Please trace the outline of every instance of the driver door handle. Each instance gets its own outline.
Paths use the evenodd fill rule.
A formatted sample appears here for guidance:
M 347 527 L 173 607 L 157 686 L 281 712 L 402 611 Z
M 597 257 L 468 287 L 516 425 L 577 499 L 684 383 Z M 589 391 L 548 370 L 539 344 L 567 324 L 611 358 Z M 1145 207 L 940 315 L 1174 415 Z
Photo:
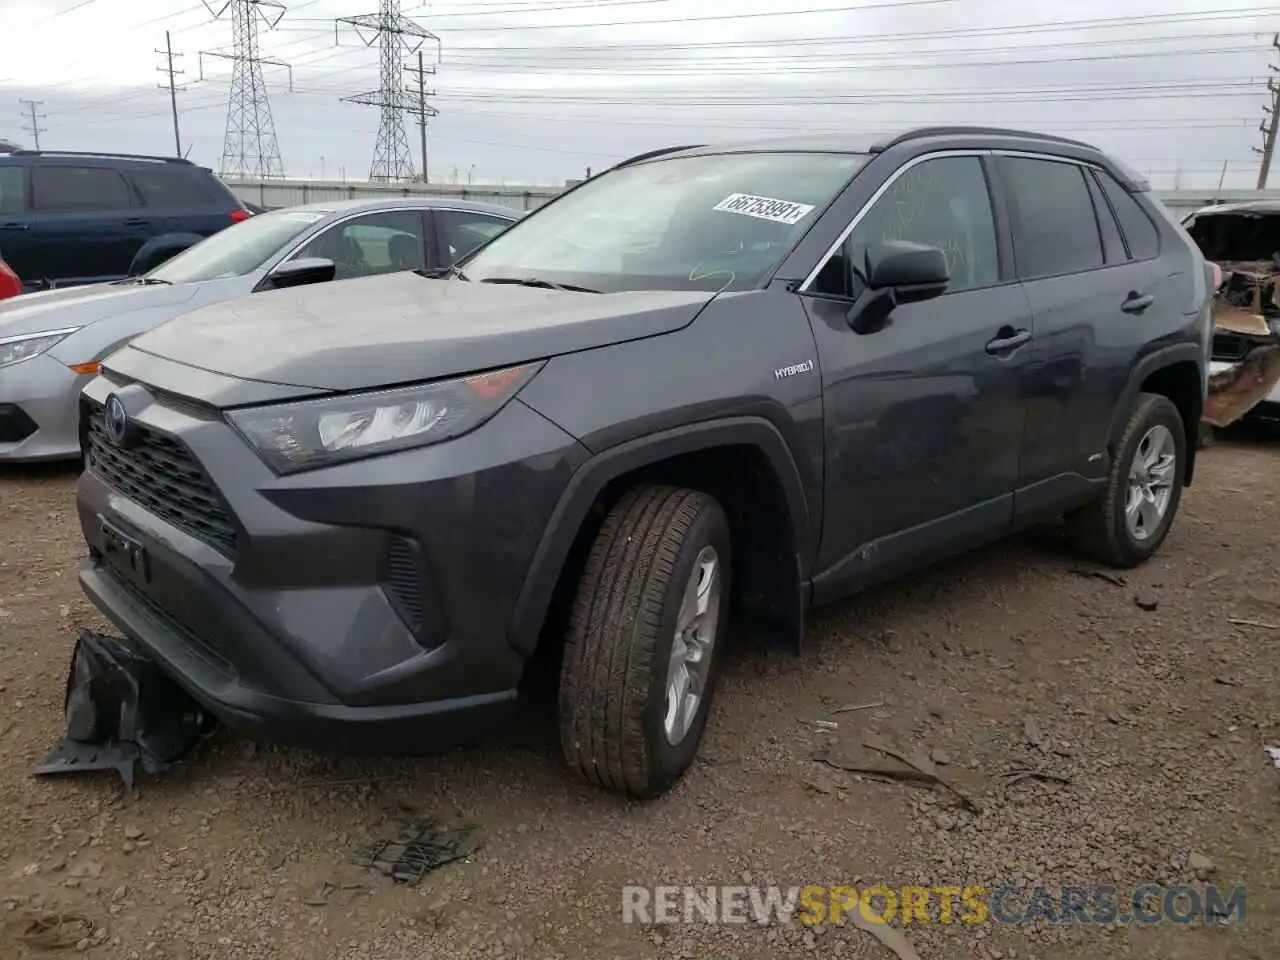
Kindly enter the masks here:
M 1154 301 L 1154 296 L 1150 294 L 1140 295 L 1135 292 L 1130 292 L 1126 300 L 1122 303 L 1121 308 L 1124 312 L 1135 314 L 1140 313 L 1150 306 Z
M 1009 326 L 1004 326 L 998 332 L 998 336 L 986 344 L 986 353 L 993 355 L 1007 354 L 1031 340 L 1031 331 L 1025 328 L 1015 329 Z

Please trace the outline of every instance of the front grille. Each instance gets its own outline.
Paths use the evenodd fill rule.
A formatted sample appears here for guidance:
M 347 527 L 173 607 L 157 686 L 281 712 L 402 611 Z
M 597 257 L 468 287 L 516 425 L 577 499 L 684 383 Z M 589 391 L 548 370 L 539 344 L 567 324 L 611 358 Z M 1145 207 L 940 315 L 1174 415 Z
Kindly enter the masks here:
M 127 448 L 117 447 L 106 437 L 102 406 L 90 405 L 86 419 L 87 467 L 115 490 L 167 522 L 211 546 L 230 559 L 235 557 L 237 542 L 232 516 L 201 467 L 181 442 L 137 423 L 137 443 Z

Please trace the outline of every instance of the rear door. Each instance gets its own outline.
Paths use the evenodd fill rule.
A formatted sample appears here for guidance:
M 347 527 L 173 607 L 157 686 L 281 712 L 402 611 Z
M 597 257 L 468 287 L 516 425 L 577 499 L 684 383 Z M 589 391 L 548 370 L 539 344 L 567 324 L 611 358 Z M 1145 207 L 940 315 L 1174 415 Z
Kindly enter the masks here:
M 149 222 L 122 173 L 113 167 L 80 164 L 38 163 L 31 169 L 31 205 L 34 216 L 34 242 L 46 277 L 55 287 L 113 280 L 125 277 L 134 253 L 148 237 Z
M 1016 268 L 1033 310 L 1034 348 L 1015 511 L 1020 522 L 1058 513 L 1095 495 L 1093 482 L 1107 474 L 1107 440 L 1113 413 L 1135 351 L 1151 338 L 1149 318 L 1156 283 L 1151 259 L 1131 254 L 1092 168 L 1064 158 L 1011 154 L 996 157 L 1000 183 L 1006 192 L 1012 222 Z
M 440 260 L 432 266 L 448 266 L 505 230 L 514 222 L 514 217 L 507 218 L 483 212 L 442 209 L 435 209 L 428 214 L 434 221 L 438 239 L 436 246 Z
M 26 290 L 38 289 L 38 281 L 43 273 L 34 243 L 33 222 L 30 210 L 27 168 L 19 164 L 0 165 L 0 256 L 22 280 Z

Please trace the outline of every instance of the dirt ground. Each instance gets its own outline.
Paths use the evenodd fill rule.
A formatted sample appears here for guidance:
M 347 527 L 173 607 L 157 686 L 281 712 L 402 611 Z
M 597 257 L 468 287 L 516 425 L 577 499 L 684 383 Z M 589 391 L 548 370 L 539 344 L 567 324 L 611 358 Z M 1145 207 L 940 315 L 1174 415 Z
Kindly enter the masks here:
M 439 759 L 411 761 L 340 760 L 259 746 L 218 731 L 178 770 L 146 780 L 128 797 L 114 775 L 36 780 L 29 772 L 61 735 L 64 673 L 76 629 L 102 626 L 78 589 L 74 569 L 83 549 L 74 518 L 72 473 L 50 470 L 0 472 L 0 919 L 0 959 L 38 955 L 15 936 L 34 911 L 84 914 L 101 928 L 78 948 L 100 958 L 333 957 L 726 958 L 894 958 L 888 948 L 852 925 L 623 924 L 623 884 L 922 885 L 1116 886 L 1122 893 L 1144 883 L 1236 886 L 1247 888 L 1245 922 L 1141 925 L 914 923 L 906 931 L 922 959 L 1147 957 L 1153 960 L 1272 960 L 1280 938 L 1280 774 L 1262 747 L 1280 740 L 1280 563 L 1280 440 L 1253 436 L 1220 442 L 1207 451 L 1162 555 L 1121 582 L 1101 578 L 1039 531 L 825 611 L 810 621 L 811 648 L 802 660 L 755 648 L 736 650 L 724 676 L 701 761 L 667 798 L 631 805 L 570 780 L 560 765 L 553 721 L 539 712 L 501 743 Z M 441 819 L 478 824 L 484 847 L 411 888 L 347 862 L 353 845 L 389 834 L 403 803 Z M 814 760 L 815 750 L 845 764 L 870 734 L 942 753 L 940 771 L 981 805 L 976 815 L 940 789 L 857 777 Z M 1032 766 L 1067 782 L 1025 779 L 1000 790 L 1000 775 Z M 839 705 L 884 704 L 836 715 Z

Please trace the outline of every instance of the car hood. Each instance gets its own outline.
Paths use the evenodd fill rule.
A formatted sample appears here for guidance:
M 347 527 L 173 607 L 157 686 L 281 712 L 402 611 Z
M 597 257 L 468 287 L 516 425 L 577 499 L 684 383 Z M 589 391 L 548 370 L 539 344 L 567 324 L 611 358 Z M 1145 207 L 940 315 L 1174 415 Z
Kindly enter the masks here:
M 108 317 L 138 310 L 188 303 L 196 294 L 198 285 L 137 285 L 95 284 L 27 294 L 0 302 L 0 339 L 68 327 L 80 327 Z
M 256 294 L 192 311 L 133 340 L 126 348 L 224 376 L 327 391 L 357 390 L 446 377 L 672 332 L 690 323 L 715 294 L 704 291 L 644 291 L 603 294 L 574 293 L 512 285 L 434 279 L 403 273 Z

